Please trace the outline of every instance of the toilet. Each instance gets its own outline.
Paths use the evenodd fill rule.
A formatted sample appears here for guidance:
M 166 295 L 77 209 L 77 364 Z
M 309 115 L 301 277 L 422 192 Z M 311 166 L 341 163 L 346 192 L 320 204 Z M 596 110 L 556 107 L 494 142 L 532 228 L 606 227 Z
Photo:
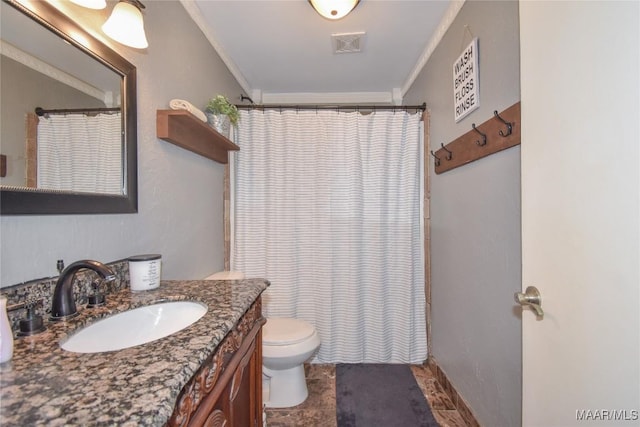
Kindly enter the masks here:
M 263 399 L 265 407 L 278 408 L 284 408 L 298 405 L 305 401 L 308 395 L 303 363 L 313 356 L 320 346 L 320 339 L 314 326 L 303 320 L 299 319 L 274 317 L 268 318 L 262 332 L 263 380 Z M 242 272 L 224 271 L 209 276 L 206 280 L 240 280 L 246 278 Z
M 303 363 L 312 357 L 320 345 L 320 339 L 313 325 L 303 320 L 290 318 L 268 318 L 263 328 L 263 396 L 266 407 L 281 408 L 295 406 L 305 401 L 308 394 Z

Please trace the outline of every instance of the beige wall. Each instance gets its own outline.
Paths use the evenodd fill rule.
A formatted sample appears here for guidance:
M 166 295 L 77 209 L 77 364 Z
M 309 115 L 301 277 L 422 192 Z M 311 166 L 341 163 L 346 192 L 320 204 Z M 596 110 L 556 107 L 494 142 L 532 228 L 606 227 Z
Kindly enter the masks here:
M 520 147 L 515 147 L 436 176 L 431 169 L 431 315 L 432 345 L 430 351 L 459 393 L 469 405 L 480 423 L 487 426 L 512 426 L 521 424 L 521 337 L 520 310 L 514 308 L 513 293 L 520 290 L 521 274 L 520 201 Z M 519 32 L 518 3 L 513 1 L 467 1 L 405 97 L 406 105 L 426 102 L 430 111 L 430 140 L 434 150 L 472 129 L 471 123 L 480 124 L 492 117 L 494 109 L 500 111 L 519 101 Z M 456 125 L 453 116 L 452 64 L 473 37 L 479 37 L 480 107 Z
M 222 92 L 233 100 L 241 94 L 240 87 L 204 36 L 194 24 L 178 1 L 145 1 L 145 26 L 150 46 L 142 52 L 105 40 L 138 68 L 138 152 L 139 212 L 135 214 L 107 215 L 6 216 L 0 217 L 0 287 L 36 278 L 56 275 L 56 259 L 64 259 L 67 264 L 79 259 L 90 258 L 108 262 L 141 253 L 161 253 L 163 257 L 163 278 L 201 278 L 223 268 L 223 216 L 222 199 L 224 166 L 156 138 L 156 109 L 167 108 L 172 97 L 186 99 L 198 106 L 204 106 L 210 97 Z M 76 6 L 67 2 L 69 13 L 89 30 L 98 34 L 100 24 L 111 9 L 98 12 Z

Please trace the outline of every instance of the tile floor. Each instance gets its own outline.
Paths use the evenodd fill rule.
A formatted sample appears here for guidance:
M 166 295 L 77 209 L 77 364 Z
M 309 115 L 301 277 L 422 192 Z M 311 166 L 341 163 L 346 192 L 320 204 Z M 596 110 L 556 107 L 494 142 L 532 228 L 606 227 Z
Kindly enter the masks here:
M 266 427 L 336 427 L 335 378 L 335 365 L 310 364 L 305 366 L 309 396 L 306 401 L 299 405 L 291 408 L 273 409 L 266 408 Z M 441 427 L 466 427 L 467 425 L 456 409 L 431 371 L 426 365 L 410 365 L 419 386 L 425 395 L 435 417 Z

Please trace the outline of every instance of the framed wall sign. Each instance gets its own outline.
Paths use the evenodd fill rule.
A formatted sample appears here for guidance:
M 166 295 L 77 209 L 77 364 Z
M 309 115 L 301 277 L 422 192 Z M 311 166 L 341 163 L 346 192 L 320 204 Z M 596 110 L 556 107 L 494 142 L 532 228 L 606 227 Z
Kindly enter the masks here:
M 453 68 L 454 112 L 455 122 L 458 122 L 480 106 L 479 90 L 478 45 L 478 39 L 476 36 L 464 50 L 454 63 Z

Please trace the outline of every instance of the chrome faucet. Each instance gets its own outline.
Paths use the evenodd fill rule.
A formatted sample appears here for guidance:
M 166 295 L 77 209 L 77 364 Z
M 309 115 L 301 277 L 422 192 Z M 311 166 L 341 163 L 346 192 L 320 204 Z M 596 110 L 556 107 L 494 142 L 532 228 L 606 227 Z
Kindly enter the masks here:
M 92 260 L 81 260 L 71 264 L 62 271 L 56 284 L 53 296 L 52 303 L 50 320 L 56 321 L 71 318 L 78 314 L 73 293 L 73 285 L 76 273 L 82 269 L 91 269 L 100 275 L 103 280 L 111 280 L 115 279 L 115 275 L 111 269 L 102 263 Z

